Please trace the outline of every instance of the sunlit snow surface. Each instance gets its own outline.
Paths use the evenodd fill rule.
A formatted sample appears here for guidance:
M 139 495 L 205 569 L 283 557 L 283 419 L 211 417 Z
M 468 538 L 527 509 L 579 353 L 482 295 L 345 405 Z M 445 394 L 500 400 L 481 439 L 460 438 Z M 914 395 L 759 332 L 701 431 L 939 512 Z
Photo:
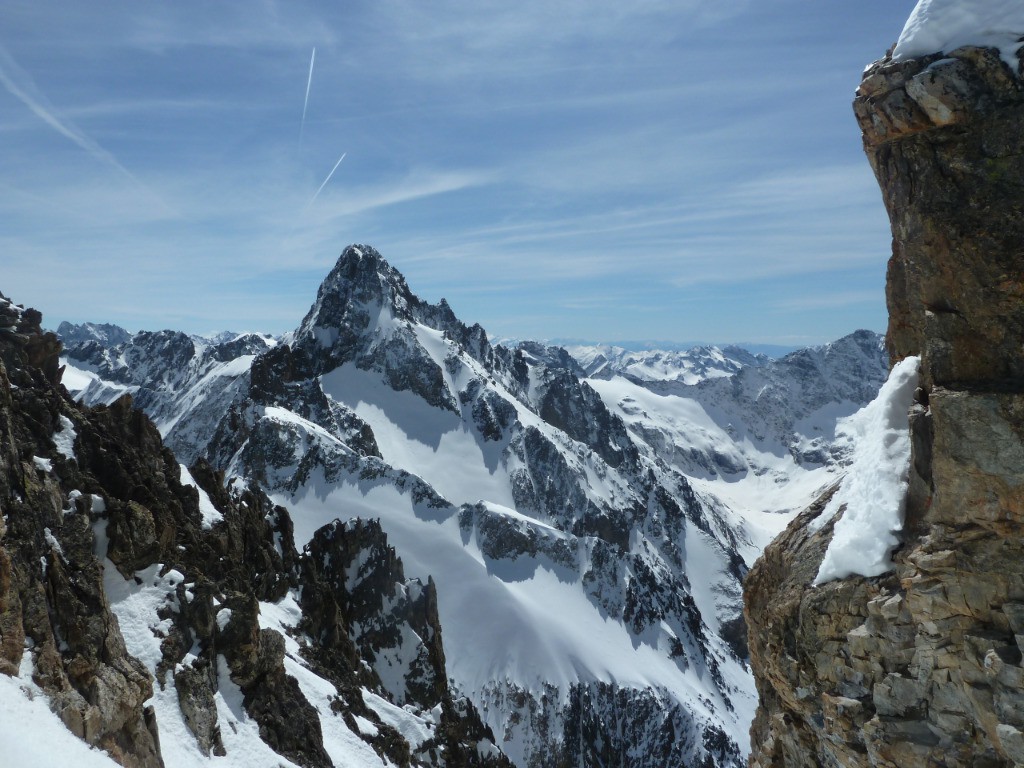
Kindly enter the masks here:
M 65 766 L 77 768 L 117 768 L 118 764 L 104 752 L 92 748 L 72 733 L 49 707 L 49 697 L 32 680 L 33 663 L 31 650 L 26 648 L 17 677 L 0 674 L 0 764 L 13 767 L 32 766 Z
M 1020 39 L 1024 34 L 1024 3 L 1019 0 L 920 0 L 912 12 L 896 45 L 893 58 L 898 61 L 941 52 L 948 52 L 967 45 L 999 48 L 1003 59 L 1015 73 L 1018 68 L 1017 51 L 1021 45 Z
M 564 696 L 573 682 L 590 680 L 613 681 L 621 686 L 663 689 L 702 719 L 735 718 L 730 734 L 746 749 L 746 730 L 755 708 L 748 672 L 735 662 L 721 665 L 727 684 L 733 688 L 734 713 L 725 714 L 720 701 L 715 714 L 703 703 L 716 694 L 696 664 L 685 672 L 669 657 L 668 648 L 639 640 L 620 622 L 603 614 L 580 588 L 577 575 L 543 557 L 496 561 L 485 557 L 476 542 L 460 529 L 457 509 L 434 510 L 418 504 L 392 486 L 367 482 L 333 485 L 310 483 L 295 496 L 280 496 L 274 500 L 290 505 L 295 525 L 296 541 L 306 541 L 318 527 L 338 517 L 379 518 L 391 544 L 401 554 L 407 575 L 431 575 L 438 586 L 438 604 L 449 674 L 461 691 L 486 691 L 497 682 L 508 681 L 541 694 L 547 685 L 556 685 Z M 717 558 L 696 535 L 686 553 L 696 572 L 713 567 Z M 514 740 L 501 745 L 513 760 L 524 763 L 524 746 Z M 489 504 L 491 511 L 519 518 L 516 512 Z M 489 722 L 500 735 L 503 721 Z M 586 557 L 585 548 L 579 547 L 578 557 Z M 705 619 L 714 617 L 714 610 L 708 610 Z
M 898 540 L 895 534 L 902 528 L 911 451 L 908 415 L 918 381 L 919 357 L 908 357 L 895 366 L 877 399 L 841 423 L 838 432 L 853 443 L 853 461 L 839 489 L 815 522 L 819 528 L 845 505 L 843 516 L 835 525 L 833 537 L 819 569 L 815 584 L 851 575 L 876 576 L 892 568 L 890 555 Z
M 500 447 L 497 443 L 480 444 L 470 426 L 459 414 L 427 406 L 421 398 L 410 392 L 400 392 L 381 385 L 379 375 L 358 369 L 354 364 L 346 364 L 322 377 L 322 386 L 328 396 L 347 405 L 371 427 L 382 456 L 387 463 L 425 479 L 445 498 L 456 504 L 490 500 L 508 506 L 513 505 L 507 469 L 499 465 Z M 454 382 L 452 389 L 460 391 Z

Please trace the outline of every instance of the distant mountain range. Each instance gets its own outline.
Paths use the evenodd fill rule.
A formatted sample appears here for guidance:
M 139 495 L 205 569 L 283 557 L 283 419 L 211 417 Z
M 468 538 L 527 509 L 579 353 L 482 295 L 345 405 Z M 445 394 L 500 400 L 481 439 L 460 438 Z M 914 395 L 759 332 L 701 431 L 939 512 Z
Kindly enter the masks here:
M 763 355 L 770 358 L 778 358 L 802 348 L 800 345 L 791 345 L 745 342 L 726 342 L 651 340 L 624 340 L 608 341 L 573 338 L 555 338 L 541 340 L 545 345 L 558 346 L 568 349 L 583 347 L 614 347 L 630 352 L 687 352 L 695 348 L 737 348 L 756 355 Z M 514 347 L 526 339 L 507 337 L 491 337 L 491 343 Z
M 62 326 L 66 387 L 87 404 L 109 404 L 130 393 L 184 464 L 205 460 L 224 473 L 233 493 L 259 486 L 290 513 L 299 550 L 335 520 L 375 522 L 404 563 L 405 575 L 437 585 L 437 609 L 452 690 L 472 702 L 503 752 L 519 766 L 604 765 L 744 765 L 755 699 L 740 603 L 741 578 L 766 542 L 821 488 L 835 481 L 844 459 L 833 444 L 835 417 L 847 415 L 874 397 L 888 365 L 879 335 L 862 331 L 823 347 L 800 350 L 778 359 L 737 347 L 639 351 L 606 346 L 556 347 L 540 343 L 492 344 L 482 327 L 461 322 L 444 301 L 431 305 L 412 294 L 403 277 L 369 246 L 350 246 L 324 281 L 308 314 L 294 331 L 279 339 L 255 334 L 203 339 L 172 331 L 129 333 L 111 326 Z M 401 635 L 370 642 L 364 655 L 393 703 L 401 704 L 418 672 L 417 652 L 426 637 Z

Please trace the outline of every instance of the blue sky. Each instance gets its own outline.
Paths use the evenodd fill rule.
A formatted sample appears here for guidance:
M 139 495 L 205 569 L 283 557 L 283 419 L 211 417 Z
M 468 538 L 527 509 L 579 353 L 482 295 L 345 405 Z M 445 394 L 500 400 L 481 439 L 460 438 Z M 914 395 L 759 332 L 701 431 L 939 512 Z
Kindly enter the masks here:
M 888 225 L 849 104 L 863 68 L 896 41 L 913 0 L 727 0 L 503 2 L 488 0 L 353 0 L 343 3 L 261 0 L 246 3 L 7 0 L 0 14 L 0 292 L 43 311 L 50 326 L 62 320 L 115 322 L 131 329 L 287 331 L 295 327 L 345 244 L 370 243 L 405 274 L 414 292 L 434 302 L 445 296 L 460 317 L 500 336 L 601 340 L 649 339 L 796 344 L 827 342 L 859 327 L 885 330 L 884 276 L 890 245 Z M 343 152 L 346 157 L 314 200 L 314 195 Z

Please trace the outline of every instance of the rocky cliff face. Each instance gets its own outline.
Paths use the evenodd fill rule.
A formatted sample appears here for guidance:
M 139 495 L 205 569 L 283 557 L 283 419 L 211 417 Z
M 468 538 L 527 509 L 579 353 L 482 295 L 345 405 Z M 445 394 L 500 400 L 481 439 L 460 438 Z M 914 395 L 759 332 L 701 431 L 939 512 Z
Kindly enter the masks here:
M 905 523 L 891 572 L 875 578 L 852 577 L 811 586 L 831 536 L 833 522 L 813 524 L 827 502 L 825 497 L 797 518 L 750 572 L 745 593 L 751 656 L 761 701 L 752 731 L 752 766 L 1011 766 L 1024 764 L 1024 450 L 1024 220 L 1024 89 L 994 49 L 967 48 L 901 63 L 882 60 L 867 70 L 854 103 L 868 156 L 879 181 L 892 223 L 893 245 L 887 288 L 890 317 L 888 343 L 892 361 L 921 354 L 921 385 L 909 417 L 913 449 Z

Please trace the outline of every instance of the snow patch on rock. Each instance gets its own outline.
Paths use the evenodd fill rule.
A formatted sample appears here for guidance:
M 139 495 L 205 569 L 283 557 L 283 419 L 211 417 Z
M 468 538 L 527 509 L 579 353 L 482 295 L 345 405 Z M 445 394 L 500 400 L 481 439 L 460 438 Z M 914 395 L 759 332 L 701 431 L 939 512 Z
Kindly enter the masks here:
M 876 399 L 852 416 L 842 421 L 837 429 L 853 446 L 850 468 L 839 489 L 811 527 L 820 528 L 845 506 L 844 516 L 836 522 L 832 540 L 827 550 L 814 583 L 818 584 L 856 574 L 869 577 L 880 575 L 892 567 L 890 555 L 898 540 L 895 534 L 902 529 L 911 454 L 908 414 L 918 382 L 919 357 L 907 357 L 894 367 Z
M 59 417 L 60 431 L 54 433 L 51 439 L 58 452 L 62 454 L 67 460 L 75 459 L 74 444 L 77 434 L 70 419 L 62 414 Z
M 180 464 L 180 482 L 184 485 L 188 485 L 193 487 L 198 491 L 199 497 L 199 507 L 202 518 L 202 526 L 204 530 L 210 530 L 215 524 L 223 521 L 223 515 L 214 505 L 207 492 L 198 485 L 187 468 L 184 464 Z

